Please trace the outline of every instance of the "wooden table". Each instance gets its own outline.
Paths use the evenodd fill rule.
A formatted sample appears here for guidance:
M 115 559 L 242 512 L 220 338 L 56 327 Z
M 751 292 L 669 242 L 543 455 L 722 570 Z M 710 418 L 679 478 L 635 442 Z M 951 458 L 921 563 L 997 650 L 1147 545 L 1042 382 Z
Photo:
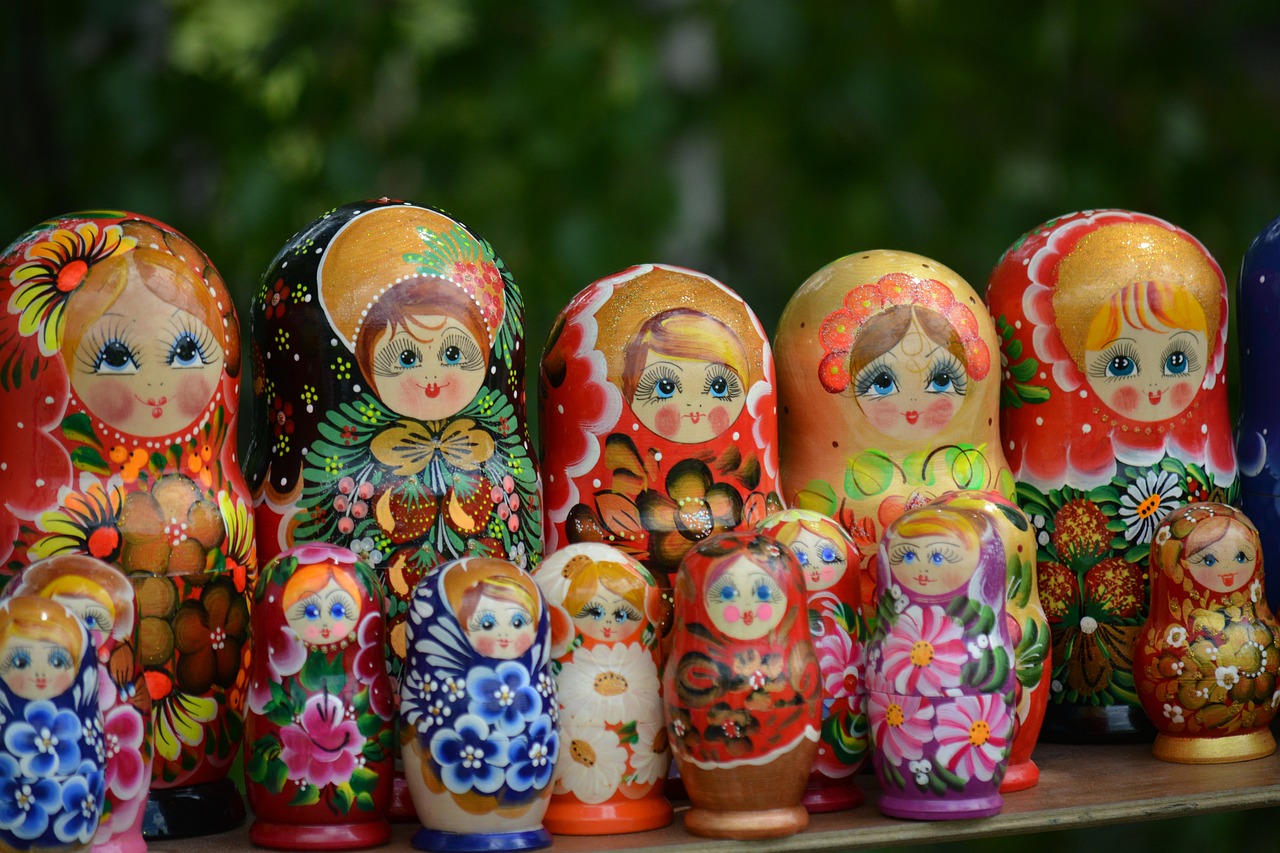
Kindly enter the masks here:
M 1041 744 L 1033 755 L 1043 774 L 1038 787 L 1006 796 L 1003 812 L 992 818 L 938 822 L 915 822 L 883 817 L 874 806 L 879 793 L 873 775 L 859 776 L 859 783 L 868 796 L 865 804 L 854 810 L 812 817 L 808 830 L 796 836 L 768 841 L 734 842 L 701 839 L 684 832 L 679 807 L 674 825 L 650 832 L 604 837 L 555 836 L 552 849 L 561 853 L 594 853 L 601 850 L 643 850 L 669 853 L 800 851 L 843 851 L 1031 833 L 1143 821 L 1280 805 L 1280 755 L 1238 764 L 1189 766 L 1164 763 L 1151 757 L 1149 745 L 1077 746 Z M 254 849 L 247 840 L 247 826 L 233 832 L 203 838 L 151 843 L 151 853 L 241 853 Z M 416 826 L 396 826 L 390 850 L 411 850 L 408 840 Z

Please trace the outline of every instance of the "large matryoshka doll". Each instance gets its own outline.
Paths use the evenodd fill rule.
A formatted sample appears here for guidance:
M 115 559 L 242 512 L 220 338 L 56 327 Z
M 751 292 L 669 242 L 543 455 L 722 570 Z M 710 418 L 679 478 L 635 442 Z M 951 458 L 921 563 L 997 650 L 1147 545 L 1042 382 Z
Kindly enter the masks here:
M 78 617 L 61 604 L 49 598 L 21 595 L 0 601 L 0 740 L 4 745 L 0 758 L 0 847 L 9 851 L 76 851 L 88 848 L 98 831 L 106 781 L 104 767 L 107 747 L 99 699 L 98 668 L 94 646 Z
M 1151 608 L 1138 642 L 1134 667 L 1141 704 L 1158 731 L 1153 754 L 1166 761 L 1196 764 L 1235 762 L 1263 757 L 1275 752 L 1276 742 L 1268 727 L 1276 712 L 1276 681 L 1280 660 L 1280 628 L 1267 603 L 1264 590 L 1263 554 L 1257 529 L 1241 511 L 1219 503 L 1193 503 L 1171 512 L 1158 528 L 1151 544 Z
M 95 853 L 143 853 L 147 847 L 141 829 L 151 776 L 153 744 L 150 695 L 139 652 L 141 635 L 134 587 L 119 568 L 84 554 L 64 554 L 33 562 L 5 590 L 5 596 L 31 595 L 55 600 L 81 619 L 96 650 L 99 704 L 103 719 L 102 742 L 104 752 L 105 796 L 101 801 L 102 817 L 93 841 Z
M 671 824 L 674 815 L 660 784 L 667 778 L 670 756 L 659 686 L 662 630 L 669 624 L 669 604 L 653 575 L 632 557 L 602 543 L 577 543 L 563 547 L 547 557 L 533 573 L 549 607 L 553 622 L 563 623 L 563 642 L 552 650 L 552 667 L 559 702 L 562 751 L 557 781 L 543 824 L 554 834 L 603 835 L 650 830 Z
M 249 631 L 246 587 L 256 568 L 251 501 L 237 464 L 236 418 L 241 368 L 238 324 L 229 292 L 201 250 L 169 226 L 135 213 L 71 214 L 39 225 L 10 246 L 0 263 L 0 282 L 8 309 L 0 350 L 5 410 L 11 414 L 0 426 L 0 483 L 7 498 L 0 510 L 0 552 L 9 571 L 41 557 L 70 553 L 87 554 L 119 565 L 136 585 L 141 637 L 139 653 L 153 702 L 155 753 L 144 831 L 150 837 L 176 837 L 224 831 L 243 820 L 243 803 L 227 772 L 240 747 L 243 663 Z
M 549 613 L 539 588 L 530 576 L 510 561 L 486 558 L 463 558 L 435 568 L 416 585 L 409 613 L 409 653 L 401 686 L 401 740 L 405 774 L 422 827 L 411 839 L 417 849 L 433 851 L 491 851 L 533 849 L 550 845 L 551 837 L 541 822 L 549 801 L 560 744 L 557 697 L 549 660 L 552 644 L 565 638 L 553 635 Z
M 981 511 L 930 505 L 905 512 L 886 529 L 880 548 L 876 594 L 878 602 L 877 622 L 867 648 L 866 680 L 874 766 L 882 788 L 880 810 L 893 817 L 933 820 L 981 817 L 999 813 L 1003 803 L 999 790 L 1011 750 L 1015 724 L 1014 657 L 1006 620 L 1006 557 L 998 531 Z
M 1227 407 L 1225 355 L 1227 310 L 1225 278 L 1203 246 L 1183 230 L 1156 218 L 1119 209 L 1076 213 L 1049 222 L 1024 236 L 1007 251 L 991 275 L 986 298 L 1001 334 L 1003 351 L 1002 433 L 1018 489 L 1018 502 L 1037 529 L 1039 591 L 1053 634 L 1051 694 L 1042 736 L 1055 741 L 1111 741 L 1149 738 L 1152 730 L 1140 707 L 1132 669 L 1134 647 L 1147 612 L 1149 547 L 1159 522 L 1178 505 L 1199 500 L 1234 502 L 1239 488 Z
M 1280 218 L 1276 218 L 1255 237 L 1245 253 L 1238 280 L 1236 314 L 1239 346 L 1241 387 L 1245 389 L 1267 388 L 1272 366 L 1280 362 L 1280 295 Z M 1236 449 L 1239 455 L 1241 508 L 1257 526 L 1264 552 L 1280 556 L 1280 400 L 1265 393 L 1250 392 L 1241 395 Z M 1280 559 L 1272 558 L 1267 580 L 1268 602 L 1274 611 L 1280 606 Z
M 947 493 L 930 502 L 930 506 L 963 509 L 982 514 L 997 533 L 1004 548 L 1007 574 L 1006 620 L 1011 641 L 1014 647 L 1016 728 L 1008 765 L 1000 790 L 1005 793 L 1027 789 L 1038 784 L 1040 772 L 1032 757 L 1044 720 L 1050 686 L 1048 676 L 1052 634 L 1038 593 L 1036 566 L 1036 535 L 1030 521 L 1014 502 L 990 491 L 967 490 Z
M 692 544 L 712 534 L 752 524 L 780 507 L 777 494 L 776 411 L 772 354 L 757 317 L 736 293 L 708 276 L 680 268 L 653 264 L 633 267 L 592 284 L 574 298 L 555 322 L 540 365 L 540 437 L 547 472 L 547 551 L 569 542 L 603 541 L 639 558 L 664 585 Z
M 663 696 L 671 745 L 692 807 L 685 815 L 685 828 L 695 835 L 741 839 L 782 837 L 804 830 L 810 818 L 801 803 L 817 751 L 822 715 L 821 673 L 808 628 L 805 586 L 795 554 L 770 537 L 749 531 L 730 531 L 696 544 L 683 559 L 676 578 L 672 649 L 664 671 Z
M 306 544 L 286 550 L 264 566 L 254 591 L 253 646 L 247 704 L 245 742 L 246 790 L 256 819 L 250 829 L 250 840 L 260 846 L 285 850 L 350 849 L 381 845 L 391 837 L 387 817 L 392 791 L 395 701 L 386 666 L 383 595 L 373 572 L 348 549 L 322 544 Z
M 427 207 L 385 199 L 348 204 L 324 214 L 291 238 L 273 260 L 254 299 L 251 318 L 256 376 L 254 393 L 260 405 L 247 467 L 255 496 L 263 560 L 296 543 L 323 542 L 351 548 L 388 583 L 392 681 L 398 678 L 405 652 L 405 614 L 415 581 L 429 568 L 464 554 L 504 558 L 526 567 L 535 566 L 542 552 L 538 466 L 530 444 L 525 413 L 523 299 L 509 272 L 489 244 L 451 217 Z
M 837 518 L 859 545 L 863 616 L 873 624 L 876 550 L 884 528 L 905 511 L 951 489 L 997 489 L 1012 496 L 1013 486 L 998 438 L 998 350 L 993 324 L 974 290 L 955 272 L 928 258 L 905 252 L 878 250 L 846 256 L 817 271 L 793 295 L 781 316 L 775 342 L 779 358 L 780 458 L 783 498 L 790 504 Z
M 837 811 L 859 805 L 865 798 L 852 779 L 867 757 L 868 737 L 863 680 L 864 652 L 867 630 L 860 608 L 861 597 L 857 543 L 834 519 L 809 510 L 789 509 L 768 516 L 758 524 L 759 531 L 793 552 L 801 566 L 807 594 L 808 626 L 821 669 L 823 692 L 823 713 L 821 738 L 802 804 L 811 813 Z

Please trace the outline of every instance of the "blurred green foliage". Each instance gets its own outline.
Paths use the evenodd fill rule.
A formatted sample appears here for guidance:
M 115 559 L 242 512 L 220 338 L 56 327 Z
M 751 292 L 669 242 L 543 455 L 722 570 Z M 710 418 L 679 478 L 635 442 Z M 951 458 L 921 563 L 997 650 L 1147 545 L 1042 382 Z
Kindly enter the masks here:
M 0 3 L 0 93 L 3 97 L 0 238 L 6 241 L 45 217 L 82 208 L 119 207 L 153 215 L 184 231 L 215 259 L 245 315 L 250 294 L 275 251 L 296 230 L 334 204 L 384 194 L 444 207 L 493 242 L 526 291 L 530 350 L 537 354 L 557 311 L 587 283 L 635 262 L 666 261 L 709 271 L 743 294 L 771 330 L 791 292 L 815 269 L 845 253 L 876 247 L 914 250 L 952 266 L 980 289 L 1001 252 L 1023 232 L 1060 212 L 1115 205 L 1156 214 L 1184 226 L 1208 245 L 1232 280 L 1247 242 L 1280 211 L 1280 3 L 1051 1 L 1041 2 L 789 2 L 785 0 L 637 0 L 633 2 L 404 0 L 171 0 L 166 2 L 65 1 Z M 1105 845 L 1192 851 L 1235 837 L 1246 823 L 1276 816 L 1270 811 L 951 845 L 946 850 L 1090 849 Z

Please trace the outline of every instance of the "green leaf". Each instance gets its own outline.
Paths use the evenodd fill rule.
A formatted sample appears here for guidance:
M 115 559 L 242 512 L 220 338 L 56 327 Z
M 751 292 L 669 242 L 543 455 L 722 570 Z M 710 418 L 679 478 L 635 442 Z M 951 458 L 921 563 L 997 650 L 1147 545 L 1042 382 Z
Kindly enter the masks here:
M 342 814 L 349 812 L 354 801 L 355 797 L 352 787 L 349 783 L 344 783 L 335 786 L 333 798 L 335 810 Z
M 1025 383 L 1034 378 L 1038 368 L 1038 362 L 1032 359 L 1027 359 L 1010 365 L 1009 370 L 1011 375 L 1020 383 Z
M 358 729 L 361 735 L 367 738 L 372 738 L 376 736 L 383 726 L 390 726 L 390 722 L 384 720 L 376 714 L 370 713 L 356 715 L 356 720 Z
M 98 448 L 102 447 L 101 443 L 92 427 L 92 421 L 87 413 L 78 413 L 67 416 L 62 422 L 61 428 L 65 437 L 72 441 L 91 445 Z
M 299 788 L 293 799 L 290 802 L 289 806 L 303 806 L 312 805 L 319 802 L 320 798 L 320 789 L 315 785 L 303 783 Z
M 894 462 L 885 454 L 876 450 L 868 450 L 849 460 L 845 481 L 845 488 L 848 495 L 855 499 L 862 499 L 882 494 L 892 485 L 897 468 Z
M 350 779 L 350 787 L 355 792 L 371 793 L 375 790 L 378 784 L 378 774 L 372 769 L 366 766 L 355 769 Z
M 73 465 L 78 469 L 104 475 L 108 473 L 110 469 L 100 453 L 97 449 L 82 445 L 74 449 L 71 454 Z

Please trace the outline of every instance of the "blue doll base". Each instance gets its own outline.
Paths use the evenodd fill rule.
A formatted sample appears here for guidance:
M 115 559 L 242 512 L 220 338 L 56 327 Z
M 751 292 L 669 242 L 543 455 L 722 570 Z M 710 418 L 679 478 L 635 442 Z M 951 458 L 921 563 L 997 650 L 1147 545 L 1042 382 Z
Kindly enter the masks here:
M 544 827 L 533 830 L 504 833 L 456 833 L 422 828 L 413 835 L 411 842 L 415 849 L 442 853 L 485 853 L 489 851 L 507 851 L 539 849 L 551 845 L 551 835 Z

